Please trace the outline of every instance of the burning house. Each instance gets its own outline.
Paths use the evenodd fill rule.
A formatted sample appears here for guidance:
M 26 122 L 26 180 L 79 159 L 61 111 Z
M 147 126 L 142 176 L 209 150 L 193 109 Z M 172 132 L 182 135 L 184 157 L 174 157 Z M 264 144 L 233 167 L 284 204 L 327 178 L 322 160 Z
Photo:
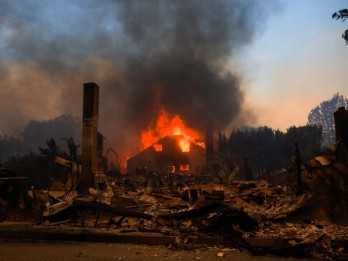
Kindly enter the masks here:
M 179 171 L 186 174 L 199 174 L 205 169 L 205 147 L 200 143 L 189 139 L 182 135 L 169 135 L 160 139 L 156 142 L 139 153 L 128 159 L 127 164 L 127 169 L 128 173 L 133 174 L 146 171 L 149 172 L 163 173 L 167 172 L 168 167 L 172 167 L 171 172 Z
M 127 161 L 127 173 L 134 174 L 147 172 L 162 173 L 168 173 L 171 166 L 170 172 L 180 172 L 184 174 L 199 174 L 205 170 L 207 165 L 207 153 L 205 143 L 210 140 L 206 137 L 206 142 L 202 142 L 202 136 L 199 131 L 193 129 L 187 126 L 179 115 L 173 115 L 169 113 L 162 107 L 155 122 L 145 130 L 141 132 L 142 150 L 137 154 L 131 157 Z

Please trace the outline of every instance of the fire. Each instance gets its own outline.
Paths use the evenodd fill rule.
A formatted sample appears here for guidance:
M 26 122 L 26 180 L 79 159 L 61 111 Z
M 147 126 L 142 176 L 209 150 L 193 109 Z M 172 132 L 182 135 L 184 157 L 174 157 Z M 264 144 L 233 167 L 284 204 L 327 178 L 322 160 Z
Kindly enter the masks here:
M 180 164 L 180 170 L 183 171 L 189 171 L 190 169 L 189 165 L 187 164 Z
M 201 135 L 196 131 L 186 126 L 180 116 L 178 115 L 171 116 L 163 107 L 160 111 L 160 113 L 155 125 L 155 128 L 148 128 L 148 130 L 142 132 L 141 134 L 143 149 L 153 145 L 156 151 L 161 151 L 162 148 L 159 148 L 157 144 L 155 144 L 159 139 L 165 136 L 170 135 L 181 135 L 182 137 L 178 142 L 179 146 L 183 152 L 190 152 L 190 143 L 195 141 L 201 139 Z
M 189 152 L 190 150 L 190 141 L 184 137 L 185 138 L 183 138 L 179 141 L 179 145 L 183 153 L 184 152 Z
M 161 152 L 162 150 L 162 145 L 160 144 L 155 143 L 153 146 L 153 148 L 156 150 L 154 151 Z

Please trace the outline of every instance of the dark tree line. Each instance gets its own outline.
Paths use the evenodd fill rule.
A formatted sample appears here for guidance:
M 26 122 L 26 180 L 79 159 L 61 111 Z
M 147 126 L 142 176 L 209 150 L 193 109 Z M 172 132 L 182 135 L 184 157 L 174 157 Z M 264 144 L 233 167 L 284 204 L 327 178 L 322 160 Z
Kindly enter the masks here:
M 17 136 L 1 135 L 0 138 L 0 162 L 5 160 L 10 156 L 23 155 L 29 151 L 29 147 L 21 136 Z
M 299 143 L 299 148 L 301 152 L 302 159 L 305 163 L 307 161 L 320 152 L 321 146 L 322 130 L 320 126 L 310 125 L 298 127 L 290 127 L 285 133 L 278 130 L 274 130 L 268 127 L 251 128 L 247 128 L 235 130 L 228 136 L 222 133 L 219 134 L 219 148 L 218 153 L 223 158 L 227 158 L 234 155 L 240 155 L 247 158 L 254 174 L 254 176 L 259 176 L 265 173 L 289 167 L 291 159 L 295 152 L 295 143 Z
M 6 135 L 0 135 L 0 161 L 6 161 L 9 157 L 18 156 L 22 156 L 31 152 L 35 153 L 39 153 L 39 147 L 45 147 L 47 140 L 53 138 L 59 147 L 64 150 L 68 150 L 67 141 L 70 137 L 73 137 L 76 143 L 80 145 L 81 139 L 81 119 L 70 115 L 61 115 L 61 116 L 45 121 L 31 121 L 24 129 L 21 134 L 16 136 Z
M 54 156 L 62 156 L 68 159 L 71 147 L 69 147 L 69 141 L 71 142 L 72 138 L 76 141 L 80 143 L 81 137 L 81 119 L 68 115 L 61 115 L 60 117 L 45 121 L 31 121 L 24 129 L 21 135 L 16 136 L 4 135 L 0 136 L 0 163 L 1 163 L 14 170 L 16 175 L 25 176 L 29 178 L 29 185 L 38 188 L 49 188 L 52 178 L 61 179 L 66 177 L 64 168 L 54 164 Z
M 67 148 L 67 141 L 65 141 L 71 137 L 74 137 L 76 143 L 81 143 L 82 125 L 82 121 L 80 118 L 69 115 L 62 115 L 51 120 L 41 121 L 32 121 L 24 128 L 23 133 L 23 138 L 28 145 L 34 152 L 38 152 L 38 147 L 46 146 L 46 141 L 52 138 L 54 139 L 57 145 L 61 148 Z

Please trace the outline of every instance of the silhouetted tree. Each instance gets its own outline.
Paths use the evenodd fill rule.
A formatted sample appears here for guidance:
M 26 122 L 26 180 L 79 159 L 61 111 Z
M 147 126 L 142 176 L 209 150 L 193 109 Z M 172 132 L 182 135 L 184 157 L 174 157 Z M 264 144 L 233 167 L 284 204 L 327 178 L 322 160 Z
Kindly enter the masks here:
M 294 152 L 294 144 L 297 143 L 301 152 L 303 161 L 307 161 L 314 156 L 319 153 L 321 146 L 321 141 L 322 135 L 320 126 L 310 125 L 295 127 L 290 127 L 285 134 L 278 130 L 274 130 L 268 127 L 250 128 L 238 129 L 233 131 L 228 138 L 222 133 L 219 134 L 219 148 L 218 152 L 222 158 L 227 158 L 232 155 L 240 155 L 246 157 L 255 176 L 261 176 L 267 172 L 288 167 L 292 156 Z
M 39 150 L 41 155 L 45 156 L 48 161 L 52 163 L 57 155 L 58 155 L 59 148 L 56 144 L 55 140 L 52 137 L 50 140 L 46 140 L 47 148 L 38 147 Z
M 332 17 L 333 19 L 345 21 L 348 17 L 348 9 L 343 9 L 336 12 L 332 15 Z M 345 30 L 343 34 L 342 33 L 342 37 L 345 41 L 347 45 L 348 43 L 348 30 Z
M 340 107 L 345 106 L 343 107 L 348 107 L 348 100 L 338 93 L 335 93 L 331 99 L 322 102 L 317 106 L 311 110 L 308 116 L 308 124 L 313 125 L 321 126 L 323 135 L 322 146 L 326 147 L 331 145 L 335 143 L 335 130 L 333 113 Z
M 68 149 L 67 143 L 63 140 L 69 137 L 73 137 L 77 142 L 81 142 L 81 121 L 78 117 L 74 117 L 70 115 L 61 115 L 60 117 L 45 121 L 31 121 L 24 129 L 20 136 L 0 135 L 0 161 L 4 161 L 13 156 L 22 156 L 30 152 L 39 152 L 39 147 L 44 147 L 49 139 L 53 138 L 57 142 L 56 146 Z
M 262 127 L 258 128 L 246 128 L 234 130 L 230 135 L 228 140 L 224 134 L 219 134 L 219 153 L 222 157 L 226 157 L 232 155 L 241 155 L 247 158 L 250 164 L 252 171 L 257 175 L 263 173 L 267 170 L 272 170 L 278 167 L 274 161 L 272 154 L 276 154 L 275 151 L 277 151 L 276 147 L 275 136 L 276 138 L 275 131 L 268 127 Z
M 27 153 L 23 155 L 18 154 L 10 156 L 5 163 L 5 164 L 13 169 L 17 174 L 21 176 L 25 176 L 29 178 L 29 184 L 37 188 L 41 188 L 41 189 L 50 187 L 52 178 L 59 180 L 64 180 L 67 176 L 65 167 L 55 163 L 55 157 L 60 156 L 66 158 L 69 156 L 64 152 L 61 152 L 55 141 L 52 137 L 51 139 L 46 140 L 46 147 L 39 147 L 40 154 L 32 152 Z
M 15 155 L 22 155 L 28 152 L 29 148 L 21 136 L 16 136 L 18 137 L 6 135 L 1 135 L 0 138 L 0 160 L 2 161 L 6 160 L 9 157 Z
M 46 158 L 32 152 L 22 155 L 16 155 L 9 157 L 7 161 L 6 160 L 6 165 L 13 169 L 17 175 L 24 176 L 29 178 L 28 185 L 40 189 L 44 189 L 49 188 L 51 183 L 51 179 L 54 177 L 55 173 L 52 169 L 52 165 L 50 165 Z
M 321 126 L 311 125 L 307 125 L 305 126 L 301 126 L 297 127 L 293 126 L 288 129 L 286 133 L 286 140 L 288 148 L 288 152 L 293 151 L 294 144 L 298 144 L 299 149 L 301 152 L 301 158 L 303 162 L 307 162 L 313 157 L 317 155 L 321 150 L 322 130 Z
M 25 128 L 23 132 L 23 137 L 26 142 L 35 153 L 39 149 L 37 148 L 45 145 L 45 141 L 52 138 L 56 141 L 56 145 L 62 148 L 67 147 L 65 140 L 70 137 L 74 137 L 74 140 L 80 143 L 82 130 L 81 129 L 81 119 L 70 115 L 62 115 L 58 117 L 50 120 L 44 121 L 31 121 Z

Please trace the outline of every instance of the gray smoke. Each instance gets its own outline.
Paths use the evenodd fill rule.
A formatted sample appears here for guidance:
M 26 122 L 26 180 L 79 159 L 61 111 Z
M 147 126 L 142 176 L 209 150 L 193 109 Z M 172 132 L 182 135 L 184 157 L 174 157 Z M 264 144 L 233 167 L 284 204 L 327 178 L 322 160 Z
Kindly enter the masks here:
M 157 118 L 155 102 L 165 106 L 170 113 L 179 114 L 190 126 L 204 131 L 207 118 L 212 118 L 216 128 L 222 128 L 233 121 L 240 112 L 243 96 L 240 89 L 238 77 L 226 71 L 227 60 L 251 41 L 257 28 L 256 23 L 260 22 L 260 14 L 264 11 L 261 5 L 254 1 L 179 1 L 158 1 L 120 1 L 119 18 L 124 32 L 134 51 L 127 61 L 127 70 L 132 87 L 130 104 L 134 117 L 140 116 L 138 122 L 141 128 L 145 128 Z
M 243 94 L 240 88 L 238 75 L 228 70 L 228 63 L 255 39 L 258 33 L 262 29 L 267 16 L 274 5 L 273 1 L 241 0 L 170 0 L 68 1 L 48 1 L 43 0 L 21 1 L 0 0 L 0 34 L 2 38 L 0 42 L 0 95 L 7 98 L 0 105 L 1 112 L 11 107 L 11 112 L 4 114 L 0 121 L 4 132 L 18 132 L 32 119 L 37 120 L 54 118 L 61 114 L 72 114 L 80 116 L 82 111 L 82 83 L 94 81 L 101 85 L 100 101 L 100 126 L 108 141 L 122 153 L 138 150 L 139 140 L 138 132 L 154 124 L 158 111 L 158 105 L 163 106 L 172 114 L 179 114 L 188 126 L 204 132 L 207 118 L 213 118 L 215 128 L 224 128 L 242 113 Z

